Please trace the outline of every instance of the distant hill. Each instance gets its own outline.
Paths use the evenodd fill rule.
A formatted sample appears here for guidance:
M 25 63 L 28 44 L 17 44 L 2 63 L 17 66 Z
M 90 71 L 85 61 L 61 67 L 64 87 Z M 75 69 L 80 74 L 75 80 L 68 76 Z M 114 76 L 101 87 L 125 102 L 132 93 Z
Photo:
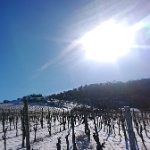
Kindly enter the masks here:
M 125 82 L 118 81 L 116 82 L 99 83 L 88 85 L 78 87 L 71 90 L 65 91 L 58 94 L 53 94 L 46 97 L 49 99 L 55 99 L 71 101 L 74 100 L 78 102 L 78 103 L 82 103 L 91 105 L 99 107 L 107 107 L 112 108 L 123 107 L 124 105 L 128 105 L 132 107 L 141 108 L 150 108 L 150 78 L 147 79 L 133 80 L 132 80 Z

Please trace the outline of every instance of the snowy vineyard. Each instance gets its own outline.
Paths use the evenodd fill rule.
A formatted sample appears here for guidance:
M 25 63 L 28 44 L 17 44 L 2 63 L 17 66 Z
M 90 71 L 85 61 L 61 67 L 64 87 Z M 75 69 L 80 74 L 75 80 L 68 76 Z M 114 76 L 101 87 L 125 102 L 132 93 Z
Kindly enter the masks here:
M 116 110 L 106 110 L 90 108 L 82 107 L 76 107 L 72 109 L 51 107 L 49 106 L 28 106 L 28 113 L 26 114 L 25 106 L 21 105 L 1 104 L 0 107 L 0 149 L 15 150 L 26 149 L 28 145 L 31 150 L 84 150 L 82 149 L 90 150 L 94 149 L 95 150 L 130 150 L 130 144 L 129 139 L 128 128 L 124 110 L 120 109 Z M 135 135 L 132 140 L 134 140 L 136 149 L 139 150 L 150 150 L 150 110 L 145 110 L 135 111 L 131 111 L 133 131 L 134 131 Z M 29 144 L 25 141 L 29 139 Z

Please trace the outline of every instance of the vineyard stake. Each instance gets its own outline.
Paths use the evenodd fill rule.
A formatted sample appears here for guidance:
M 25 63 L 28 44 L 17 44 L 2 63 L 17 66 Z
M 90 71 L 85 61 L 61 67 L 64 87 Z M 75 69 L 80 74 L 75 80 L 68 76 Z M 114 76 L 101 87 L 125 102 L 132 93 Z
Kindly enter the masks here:
M 30 150 L 30 139 L 29 128 L 29 124 L 28 111 L 28 104 L 27 100 L 24 100 L 24 108 L 25 118 L 25 122 L 26 136 L 26 149 L 29 150 Z
M 124 106 L 125 112 L 125 116 L 127 124 L 129 137 L 130 142 L 130 146 L 131 150 L 136 150 L 135 139 L 135 135 L 133 129 L 132 123 L 132 119 L 130 111 L 130 107 L 128 106 Z

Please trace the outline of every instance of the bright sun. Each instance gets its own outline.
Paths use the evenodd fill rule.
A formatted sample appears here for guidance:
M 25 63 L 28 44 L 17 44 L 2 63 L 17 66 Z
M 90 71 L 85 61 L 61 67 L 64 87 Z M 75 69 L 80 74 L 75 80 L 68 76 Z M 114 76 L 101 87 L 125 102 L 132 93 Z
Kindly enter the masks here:
M 114 61 L 119 57 L 127 53 L 129 50 L 134 40 L 134 36 L 135 30 L 136 28 L 133 29 L 133 27 L 125 27 L 124 25 L 120 24 L 116 24 L 112 21 L 108 21 L 100 25 L 94 29 L 89 32 L 86 33 L 81 40 L 81 42 L 83 45 L 84 50 L 86 50 L 86 54 L 87 58 L 88 58 L 100 61 Z

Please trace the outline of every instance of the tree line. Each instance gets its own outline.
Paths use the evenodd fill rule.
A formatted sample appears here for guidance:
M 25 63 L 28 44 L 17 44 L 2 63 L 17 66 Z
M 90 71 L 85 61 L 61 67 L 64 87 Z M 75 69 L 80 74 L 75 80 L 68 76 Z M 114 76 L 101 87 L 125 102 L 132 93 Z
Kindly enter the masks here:
M 107 107 L 108 102 L 109 103 L 116 103 L 115 105 L 110 105 L 110 107 L 118 107 L 117 102 L 119 103 L 126 104 L 130 105 L 131 107 L 144 108 L 142 109 L 149 108 L 150 104 L 150 78 L 147 79 L 133 80 L 132 80 L 125 82 L 118 81 L 114 82 L 99 83 L 82 86 L 78 87 L 79 88 L 74 88 L 71 90 L 65 91 L 57 94 L 53 94 L 46 97 L 49 99 L 55 99 L 71 101 L 74 100 L 80 103 L 91 103 L 94 105 L 98 106 L 98 105 Z M 107 103 L 106 105 L 105 103 L 106 101 Z

